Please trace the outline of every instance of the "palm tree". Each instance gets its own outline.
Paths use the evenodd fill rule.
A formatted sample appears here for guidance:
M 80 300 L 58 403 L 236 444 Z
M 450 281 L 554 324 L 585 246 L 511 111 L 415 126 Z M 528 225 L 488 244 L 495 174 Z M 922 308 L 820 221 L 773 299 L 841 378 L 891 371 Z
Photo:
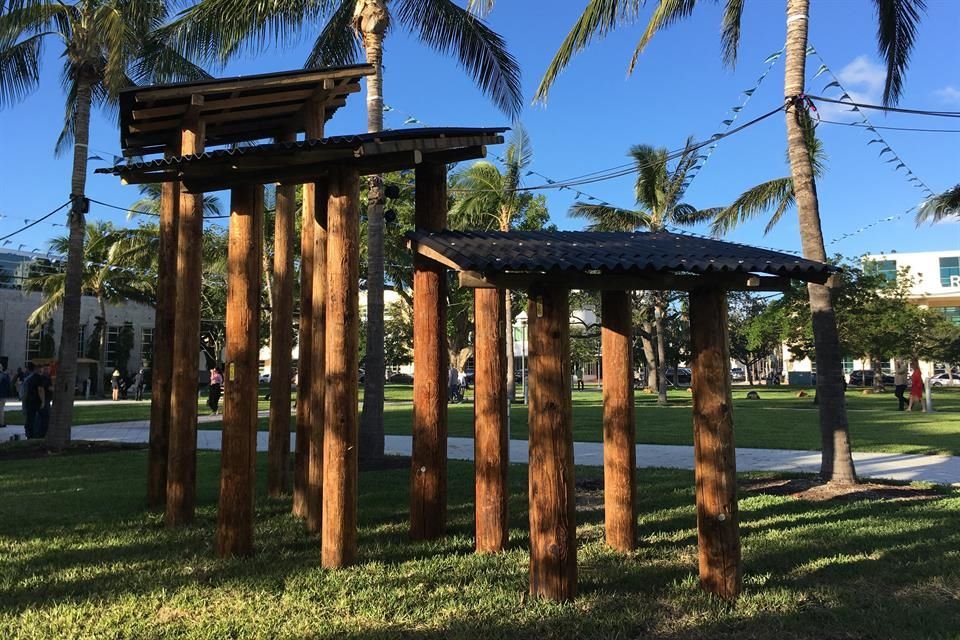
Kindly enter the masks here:
M 107 335 L 107 306 L 129 301 L 152 304 L 155 298 L 154 278 L 125 258 L 124 246 L 128 236 L 127 230 L 117 229 L 107 222 L 94 222 L 86 225 L 82 259 L 81 286 L 82 294 L 96 297 L 100 311 L 98 392 L 103 396 L 103 377 L 106 370 Z M 27 318 L 30 327 L 38 327 L 48 322 L 56 310 L 62 307 L 65 301 L 67 275 L 63 270 L 56 270 L 36 273 L 24 282 L 25 289 L 42 292 L 44 302 Z M 48 241 L 49 250 L 58 255 L 64 255 L 69 249 L 71 240 L 69 236 L 60 236 Z M 69 379 L 72 386 L 75 375 Z
M 640 229 L 655 232 L 663 232 L 669 224 L 692 225 L 709 219 L 717 213 L 717 209 L 699 209 L 682 201 L 687 187 L 689 174 L 696 164 L 698 157 L 691 137 L 671 170 L 669 166 L 670 152 L 664 148 L 655 148 L 649 145 L 637 145 L 631 148 L 629 155 L 633 158 L 636 167 L 635 200 L 639 208 L 635 210 L 623 209 L 607 205 L 590 204 L 578 201 L 572 205 L 569 212 L 571 216 L 590 220 L 589 229 L 599 231 L 619 231 L 628 232 Z M 656 341 L 656 353 L 650 338 L 649 322 L 642 338 L 647 360 L 657 372 L 658 404 L 667 405 L 666 352 L 664 325 L 667 303 L 661 292 L 652 292 L 649 296 L 652 300 Z
M 509 231 L 517 222 L 525 205 L 530 199 L 530 193 L 518 192 L 523 173 L 532 160 L 532 148 L 528 134 L 522 126 L 516 125 L 506 151 L 502 171 L 492 163 L 482 160 L 451 176 L 450 186 L 457 198 L 450 215 L 459 217 L 467 228 L 497 229 L 501 231 Z M 516 391 L 514 371 L 513 329 L 506 331 L 507 377 L 508 397 L 513 401 Z M 508 326 L 512 327 L 514 315 L 512 308 L 511 291 L 505 290 L 505 316 Z
M 64 63 L 61 75 L 67 98 L 64 127 L 56 145 L 57 154 L 73 145 L 73 166 L 70 196 L 72 203 L 68 219 L 70 228 L 66 271 L 64 275 L 63 316 L 59 349 L 59 371 L 47 444 L 57 450 L 70 441 L 82 283 L 86 201 L 85 192 L 91 107 L 114 104 L 119 89 L 144 81 L 202 77 L 206 74 L 169 48 L 152 33 L 168 18 L 168 3 L 164 0 L 75 0 L 7 0 L 0 15 L 0 108 L 16 103 L 37 87 L 40 81 L 43 45 L 52 40 L 62 47 Z
M 960 184 L 958 184 L 940 194 L 929 199 L 920 207 L 916 217 L 916 221 L 917 225 L 927 222 L 935 223 L 950 217 L 956 217 L 960 216 Z
M 374 73 L 367 80 L 368 132 L 380 132 L 383 127 L 382 63 L 384 38 L 396 21 L 430 48 L 444 54 L 453 54 L 478 85 L 504 113 L 513 116 L 519 112 L 522 100 L 518 65 L 507 51 L 504 40 L 469 11 L 448 0 L 282 0 L 238 3 L 234 0 L 204 0 L 185 13 L 172 30 L 184 52 L 224 60 L 249 43 L 261 48 L 269 39 L 280 43 L 291 32 L 326 20 L 304 65 L 309 68 L 356 63 L 363 52 Z M 378 458 L 383 456 L 383 391 L 385 368 L 383 356 L 384 223 L 383 218 L 384 194 L 380 175 L 369 178 L 367 218 L 367 325 L 364 394 L 359 443 L 361 458 Z
M 826 261 L 813 168 L 806 147 L 802 113 L 809 14 L 809 0 L 786 0 L 785 94 L 788 98 L 786 112 L 787 141 L 804 257 Z M 809 284 L 808 290 L 816 339 L 816 357 L 820 373 L 817 377 L 822 451 L 821 477 L 827 482 L 854 483 L 856 479 L 850 448 L 847 416 L 842 388 L 842 365 L 836 321 L 829 285 Z M 925 0 L 873 0 L 878 20 L 877 43 L 888 68 L 883 99 L 885 104 L 895 103 L 900 96 L 921 13 L 925 8 Z M 584 49 L 596 37 L 602 37 L 617 28 L 634 24 L 644 3 L 633 0 L 591 0 L 561 45 L 545 73 L 537 92 L 537 99 L 545 100 L 551 86 L 576 53 Z M 629 67 L 631 72 L 640 54 L 656 33 L 692 14 L 698 0 L 659 0 L 632 56 Z M 739 44 L 744 0 L 725 0 L 721 40 L 725 63 L 735 64 Z M 488 7 L 493 0 L 476 0 Z

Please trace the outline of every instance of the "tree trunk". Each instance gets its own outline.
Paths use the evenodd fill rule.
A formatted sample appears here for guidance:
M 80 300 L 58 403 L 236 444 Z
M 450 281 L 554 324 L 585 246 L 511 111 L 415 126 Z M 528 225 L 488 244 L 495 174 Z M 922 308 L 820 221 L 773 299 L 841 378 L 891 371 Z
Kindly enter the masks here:
M 657 339 L 658 378 L 658 405 L 663 406 L 667 406 L 666 348 L 664 339 L 663 310 L 663 304 L 659 294 L 655 294 L 655 305 L 654 309 L 655 317 L 655 328 Z
M 385 372 L 384 349 L 384 224 L 383 213 L 384 197 L 382 176 L 370 176 L 367 212 L 367 309 L 364 393 L 359 445 L 361 459 L 374 460 L 382 458 L 384 454 L 383 409 Z M 367 61 L 374 67 L 374 74 L 367 77 L 368 132 L 380 132 L 383 127 L 382 68 L 383 39 L 389 22 L 384 0 L 364 0 L 358 3 L 354 19 L 355 28 L 361 33 Z
M 52 411 L 45 445 L 58 451 L 70 443 L 77 367 L 76 360 L 82 296 L 82 270 L 85 227 L 85 186 L 87 167 L 92 80 L 84 74 L 78 79 L 76 102 L 77 108 L 74 125 L 75 137 L 71 194 L 72 204 L 69 216 L 69 241 L 62 310 L 62 318 L 57 373 L 54 389 Z
M 842 365 L 836 319 L 829 285 L 809 283 L 808 290 L 812 317 L 817 367 L 817 393 L 822 446 L 821 476 L 825 481 L 839 483 L 855 483 L 856 479 L 850 448 L 847 416 L 842 386 Z M 804 257 L 825 262 L 827 256 L 823 240 L 815 181 L 797 104 L 789 104 L 786 114 L 788 148 Z M 787 0 L 787 28 L 785 74 L 785 94 L 788 100 L 804 93 L 804 84 L 809 10 L 809 0 Z
M 874 373 L 873 388 L 878 393 L 883 387 L 883 383 L 882 362 L 880 357 L 876 356 L 871 356 L 871 362 Z

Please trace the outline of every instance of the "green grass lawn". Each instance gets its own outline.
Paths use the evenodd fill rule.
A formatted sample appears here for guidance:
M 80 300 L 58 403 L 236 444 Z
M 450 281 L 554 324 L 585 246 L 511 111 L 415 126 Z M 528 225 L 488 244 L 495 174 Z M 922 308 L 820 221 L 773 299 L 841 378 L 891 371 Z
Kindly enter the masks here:
M 289 515 L 290 499 L 268 500 L 262 495 L 265 457 L 260 458 L 255 558 L 222 561 L 212 557 L 219 455 L 202 451 L 198 457 L 198 507 L 196 524 L 176 531 L 165 530 L 160 515 L 143 513 L 144 451 L 12 461 L 0 463 L 0 639 L 13 640 L 112 638 L 484 638 L 625 638 L 648 637 L 732 639 L 803 638 L 957 638 L 960 588 L 960 490 L 943 488 L 934 500 L 808 503 L 787 497 L 740 495 L 745 589 L 735 608 L 719 603 L 699 590 L 692 474 L 684 471 L 644 470 L 638 476 L 639 549 L 625 557 L 608 550 L 602 542 L 602 512 L 595 495 L 587 497 L 577 515 L 580 596 L 571 604 L 527 600 L 526 467 L 511 467 L 511 535 L 509 551 L 490 557 L 472 553 L 472 467 L 467 463 L 450 462 L 448 537 L 436 543 L 407 542 L 407 470 L 360 474 L 360 565 L 346 570 L 320 570 L 318 541 Z M 597 476 L 599 469 L 577 469 L 578 478 Z

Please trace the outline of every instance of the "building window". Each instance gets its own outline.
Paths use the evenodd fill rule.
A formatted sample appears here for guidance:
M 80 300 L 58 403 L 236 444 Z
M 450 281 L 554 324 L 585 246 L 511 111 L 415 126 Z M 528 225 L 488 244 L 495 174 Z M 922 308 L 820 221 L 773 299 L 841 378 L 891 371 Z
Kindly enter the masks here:
M 944 287 L 960 287 L 960 256 L 954 257 L 943 257 L 939 258 L 940 274 L 941 285 Z
M 143 327 L 141 335 L 141 364 L 145 367 L 152 367 L 153 341 L 153 333 L 154 329 L 151 327 Z
M 83 358 L 85 354 L 85 333 L 86 325 L 80 325 L 78 329 L 77 357 L 78 358 Z
M 53 320 L 52 319 L 37 328 L 33 328 L 28 325 L 27 330 L 26 358 L 28 361 L 43 358 L 54 358 L 56 346 L 54 338 Z
M 843 357 L 842 361 L 843 373 L 848 374 L 852 372 L 854 367 L 854 362 L 852 357 Z
M 119 326 L 108 326 L 107 331 L 106 367 L 110 369 L 117 369 L 117 351 L 121 327 Z
M 960 326 L 960 307 L 955 306 L 951 307 L 942 307 L 938 310 L 943 313 L 949 321 L 950 320 L 953 324 Z
M 882 276 L 888 281 L 895 282 L 897 277 L 897 265 L 896 260 L 877 260 L 868 262 L 866 265 L 865 271 L 870 274 L 878 274 Z

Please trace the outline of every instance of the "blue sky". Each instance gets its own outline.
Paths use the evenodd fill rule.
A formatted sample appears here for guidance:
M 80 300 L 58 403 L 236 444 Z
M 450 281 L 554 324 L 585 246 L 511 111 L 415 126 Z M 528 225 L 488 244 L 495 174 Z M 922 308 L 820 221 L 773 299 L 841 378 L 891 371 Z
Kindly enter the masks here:
M 558 180 L 623 164 L 631 144 L 644 143 L 676 149 L 691 135 L 700 141 L 719 131 L 766 66 L 764 59 L 781 48 L 785 36 L 782 0 L 753 0 L 747 3 L 738 66 L 731 70 L 720 63 L 720 7 L 702 2 L 694 17 L 658 35 L 629 78 L 625 69 L 642 26 L 622 29 L 577 57 L 555 84 L 546 107 L 529 103 L 550 58 L 582 8 L 584 1 L 501 0 L 488 22 L 504 36 L 522 68 L 526 104 L 521 118 L 534 144 L 533 170 Z M 916 227 L 906 210 L 924 197 L 880 150 L 867 131 L 824 123 L 818 128 L 829 158 L 828 173 L 818 184 L 827 252 L 855 256 L 868 252 L 954 249 L 960 245 L 960 223 Z M 38 91 L 0 116 L 0 138 L 3 142 L 3 179 L 0 197 L 0 236 L 62 204 L 69 192 L 70 154 L 55 158 L 53 148 L 62 123 L 64 101 L 59 82 L 60 52 L 50 46 L 45 57 L 45 77 Z M 509 124 L 451 59 L 437 55 L 396 28 L 386 40 L 384 91 L 387 127 L 401 128 L 408 115 L 430 126 L 493 126 Z M 874 5 L 866 0 L 815 0 L 811 10 L 810 41 L 851 94 L 868 102 L 879 103 L 884 73 L 876 51 Z M 755 183 L 787 174 L 783 117 L 777 116 L 721 142 L 688 191 L 687 201 L 699 207 L 724 205 Z M 908 74 L 901 106 L 960 111 L 960 55 L 955 39 L 960 23 L 960 1 L 930 0 Z M 960 181 L 960 133 L 880 132 L 915 175 L 937 192 Z M 235 75 L 292 69 L 302 64 L 310 37 L 241 58 L 216 75 Z M 732 240 L 794 251 L 800 249 L 795 215 L 790 215 L 770 235 L 763 236 L 764 221 L 752 222 L 727 237 Z M 740 115 L 740 124 L 782 103 L 783 69 L 781 57 Z M 134 187 L 122 187 L 115 178 L 91 173 L 100 163 L 92 161 L 87 194 L 96 199 L 126 207 L 138 197 Z M 91 154 L 119 155 L 119 138 L 113 114 L 96 113 L 92 123 Z M 584 193 L 621 206 L 632 206 L 633 175 L 582 187 Z M 356 133 L 366 128 L 363 95 L 355 95 L 328 125 L 328 134 Z M 960 129 L 960 120 L 866 112 L 874 125 Z M 7 248 L 45 251 L 48 238 L 64 233 L 64 227 L 43 223 L 12 238 Z M 551 217 L 560 228 L 575 229 L 582 225 L 565 214 L 576 193 L 552 190 L 547 192 Z M 123 213 L 93 204 L 90 217 L 130 226 Z M 828 107 L 823 119 L 858 121 L 856 114 Z M 808 93 L 818 94 L 829 79 L 824 74 L 809 83 Z M 819 68 L 820 60 L 808 58 L 809 77 Z M 543 184 L 541 177 L 529 176 L 526 184 Z M 58 214 L 49 220 L 64 223 L 65 215 Z

